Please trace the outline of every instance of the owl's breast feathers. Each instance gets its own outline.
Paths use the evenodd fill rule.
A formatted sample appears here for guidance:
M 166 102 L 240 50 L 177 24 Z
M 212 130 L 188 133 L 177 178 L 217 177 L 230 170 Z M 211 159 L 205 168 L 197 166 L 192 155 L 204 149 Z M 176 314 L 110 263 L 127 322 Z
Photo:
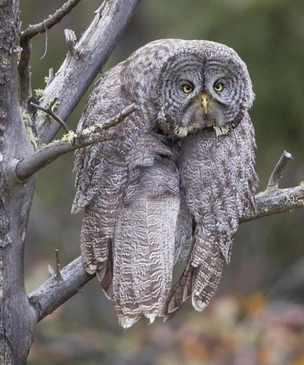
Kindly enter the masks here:
M 165 319 L 171 319 L 181 307 L 187 298 L 192 294 L 192 302 L 195 309 L 202 310 L 208 305 L 219 284 L 225 262 L 229 264 L 234 235 L 238 227 L 239 219 L 255 209 L 255 192 L 258 182 L 258 178 L 254 169 L 255 159 L 255 141 L 253 127 L 247 112 L 239 126 L 225 135 L 218 137 L 208 128 L 187 137 L 183 142 L 178 159 L 178 163 L 181 179 L 181 183 L 186 193 L 187 206 L 194 220 L 194 245 L 184 273 L 169 295 L 164 311 Z

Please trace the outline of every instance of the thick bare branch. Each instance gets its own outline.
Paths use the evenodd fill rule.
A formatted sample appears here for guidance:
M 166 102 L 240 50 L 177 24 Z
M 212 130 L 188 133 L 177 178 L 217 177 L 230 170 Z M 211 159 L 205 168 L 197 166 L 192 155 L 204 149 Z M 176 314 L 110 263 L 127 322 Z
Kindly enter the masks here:
M 21 55 L 19 63 L 18 69 L 20 80 L 20 96 L 21 102 L 24 106 L 32 96 L 31 85 L 31 78 L 29 65 L 31 54 L 31 39 L 37 35 L 45 32 L 61 21 L 81 0 L 68 0 L 65 4 L 52 15 L 42 22 L 38 24 L 29 26 L 20 36 L 20 45 L 23 49 Z
M 84 33 L 78 42 L 73 45 L 73 51 L 68 53 L 65 60 L 52 81 L 46 87 L 44 91 L 40 106 L 45 107 L 56 97 L 58 98 L 58 106 L 56 109 L 56 113 L 62 120 L 66 120 L 98 73 L 103 67 L 133 14 L 140 0 L 106 0 L 98 10 L 92 23 Z M 43 112 L 37 111 L 35 123 L 36 122 L 38 134 L 42 143 L 48 143 L 53 139 L 60 127 L 57 123 L 49 123 Z
M 27 184 L 19 184 L 11 179 L 9 168 L 12 161 L 32 153 L 32 148 L 25 130 L 24 122 L 21 118 L 18 97 L 17 61 L 19 22 L 19 0 L 0 0 L 0 7 L 0 148 L 0 276 L 0 364 L 7 365 L 17 364 L 24 365 L 33 339 L 32 333 L 36 324 L 35 314 L 29 304 L 24 285 L 24 241 L 26 234 L 27 225 L 35 184 L 35 179 L 30 179 Z
M 79 257 L 61 270 L 59 277 L 55 274 L 41 286 L 29 295 L 29 300 L 37 315 L 38 321 L 40 321 L 55 310 L 72 296 L 78 293 L 81 287 L 94 277 L 94 276 L 87 274 L 84 269 L 80 257 Z
M 51 143 L 42 147 L 30 156 L 18 162 L 15 170 L 16 178 L 20 181 L 24 181 L 38 171 L 52 162 L 59 157 L 67 153 L 87 146 L 95 143 L 102 142 L 115 138 L 117 135 L 113 132 L 107 130 L 110 128 L 120 123 L 130 114 L 136 110 L 136 106 L 133 104 L 128 106 L 115 116 L 100 124 L 95 125 L 85 129 L 78 135 L 72 131 L 65 135 L 64 135 L 62 139 Z

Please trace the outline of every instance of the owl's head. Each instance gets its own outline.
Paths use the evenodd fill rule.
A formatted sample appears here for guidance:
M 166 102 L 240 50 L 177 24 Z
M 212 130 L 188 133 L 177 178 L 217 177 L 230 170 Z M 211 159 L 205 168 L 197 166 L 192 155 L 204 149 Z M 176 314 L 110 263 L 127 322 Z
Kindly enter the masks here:
M 166 135 L 180 138 L 196 130 L 208 127 L 213 127 L 218 135 L 228 133 L 231 129 L 236 128 L 243 118 L 244 114 L 252 105 L 254 98 L 250 77 L 246 66 L 234 50 L 224 45 L 207 41 L 180 41 L 179 45 L 172 54 L 166 58 L 159 72 L 157 85 L 159 100 L 158 125 Z

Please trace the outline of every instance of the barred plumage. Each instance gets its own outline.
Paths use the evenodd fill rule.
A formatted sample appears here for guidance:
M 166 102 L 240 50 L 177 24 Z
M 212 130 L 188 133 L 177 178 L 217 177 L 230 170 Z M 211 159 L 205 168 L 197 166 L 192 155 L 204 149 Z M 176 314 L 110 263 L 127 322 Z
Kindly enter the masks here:
M 78 130 L 103 121 L 114 115 L 131 103 L 135 103 L 139 108 L 115 128 L 118 138 L 76 151 L 75 164 L 77 189 L 72 211 L 85 210 L 81 233 L 81 250 L 85 269 L 90 273 L 96 273 L 106 294 L 114 303 L 120 323 L 127 329 L 144 314 L 152 322 L 157 315 L 165 315 L 165 319 L 171 318 L 191 294 L 194 308 L 201 311 L 209 302 L 219 284 L 224 263 L 229 263 L 233 238 L 238 226 L 239 218 L 254 209 L 254 193 L 258 180 L 254 169 L 255 159 L 255 145 L 254 130 L 247 111 L 251 106 L 254 98 L 250 78 L 245 64 L 232 49 L 217 43 L 205 41 L 187 41 L 170 39 L 155 41 L 141 48 L 124 61 L 106 73 L 96 85 L 87 102 Z M 193 242 L 193 246 L 183 275 L 170 293 L 173 267 L 177 260 L 184 260 Z

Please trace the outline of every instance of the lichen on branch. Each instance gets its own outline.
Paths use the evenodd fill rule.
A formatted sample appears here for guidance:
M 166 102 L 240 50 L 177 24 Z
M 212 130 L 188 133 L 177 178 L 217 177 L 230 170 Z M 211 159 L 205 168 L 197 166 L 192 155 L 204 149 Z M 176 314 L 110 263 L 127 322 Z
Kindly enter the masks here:
M 117 136 L 115 132 L 110 130 L 110 128 L 120 123 L 129 115 L 137 109 L 134 103 L 125 108 L 119 113 L 112 118 L 109 119 L 100 124 L 85 129 L 81 132 L 77 134 L 70 130 L 63 136 L 61 140 L 57 140 L 43 146 L 28 157 L 18 162 L 15 168 L 15 176 L 20 181 L 24 181 L 41 169 L 49 164 L 59 157 L 74 150 L 88 146 L 92 144 L 106 141 L 114 138 Z

